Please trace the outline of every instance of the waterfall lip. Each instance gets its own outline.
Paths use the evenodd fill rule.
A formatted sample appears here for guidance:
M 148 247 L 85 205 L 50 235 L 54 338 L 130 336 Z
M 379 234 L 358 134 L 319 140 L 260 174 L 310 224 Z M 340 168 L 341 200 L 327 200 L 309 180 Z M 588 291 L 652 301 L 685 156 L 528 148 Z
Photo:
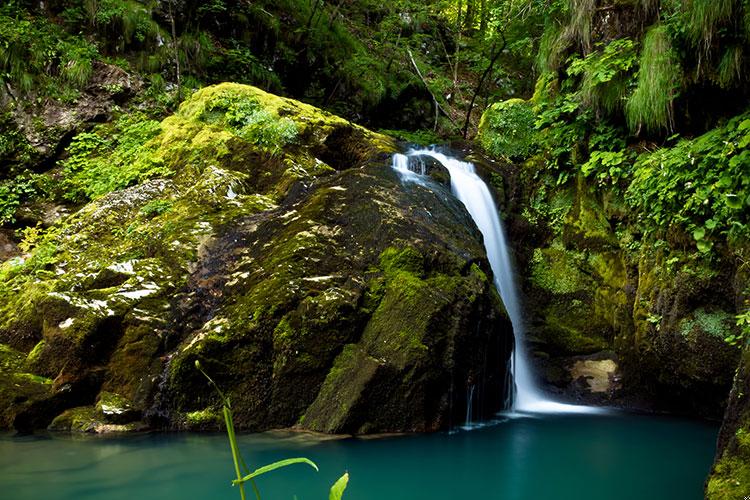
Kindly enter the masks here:
M 528 416 L 548 414 L 606 414 L 612 411 L 605 408 L 562 403 L 552 398 L 539 388 L 531 372 L 529 357 L 523 342 L 525 330 L 524 320 L 516 286 L 514 271 L 502 222 L 490 191 L 486 184 L 477 173 L 473 163 L 450 157 L 435 146 L 428 148 L 410 149 L 405 153 L 393 154 L 391 167 L 398 172 L 403 182 L 413 182 L 423 185 L 427 182 L 426 177 L 410 169 L 409 158 L 417 156 L 429 156 L 441 163 L 447 170 L 450 176 L 451 192 L 455 198 L 462 202 L 483 236 L 488 260 L 494 276 L 494 282 L 513 326 L 514 336 L 514 349 L 510 368 L 514 382 L 512 405 L 505 415 L 516 416 Z M 471 414 L 467 412 L 467 426 L 472 427 Z

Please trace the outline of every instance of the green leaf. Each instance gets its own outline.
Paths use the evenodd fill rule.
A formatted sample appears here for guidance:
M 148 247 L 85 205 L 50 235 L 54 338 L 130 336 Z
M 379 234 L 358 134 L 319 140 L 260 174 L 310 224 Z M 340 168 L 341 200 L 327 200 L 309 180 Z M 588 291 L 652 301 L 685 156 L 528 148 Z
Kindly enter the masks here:
M 710 251 L 713 245 L 713 243 L 709 241 L 704 240 L 700 240 L 696 242 L 696 245 L 699 251 L 703 253 L 706 253 Z
M 330 490 L 329 496 L 329 500 L 341 500 L 348 483 L 349 477 L 348 473 L 344 473 L 333 485 Z
M 705 223 L 705 227 L 710 230 L 712 230 L 717 226 L 717 222 L 713 219 L 708 219 Z
M 726 196 L 727 200 L 727 204 L 730 208 L 734 209 L 738 209 L 742 208 L 742 200 L 735 194 L 727 194 Z
M 253 472 L 240 479 L 232 481 L 236 485 L 245 482 L 266 473 L 280 468 L 299 463 L 308 464 L 317 471 L 319 470 L 316 464 L 307 458 L 291 458 L 278 461 L 264 466 L 257 469 Z
M 697 227 L 693 232 L 694 239 L 700 241 L 705 237 L 705 229 L 701 227 Z
M 732 177 L 726 174 L 719 178 L 718 184 L 721 188 L 722 187 L 726 188 L 731 186 L 732 184 Z

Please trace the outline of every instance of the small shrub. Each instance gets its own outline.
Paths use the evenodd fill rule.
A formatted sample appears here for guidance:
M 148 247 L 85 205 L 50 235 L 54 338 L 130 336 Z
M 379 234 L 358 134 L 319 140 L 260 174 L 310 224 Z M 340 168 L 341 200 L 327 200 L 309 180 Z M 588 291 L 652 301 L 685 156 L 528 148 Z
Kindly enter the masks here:
M 516 159 L 530 156 L 535 151 L 537 144 L 535 125 L 536 117 L 530 105 L 521 99 L 512 99 L 507 101 L 494 104 L 485 113 L 480 124 L 480 143 L 490 153 L 510 159 Z

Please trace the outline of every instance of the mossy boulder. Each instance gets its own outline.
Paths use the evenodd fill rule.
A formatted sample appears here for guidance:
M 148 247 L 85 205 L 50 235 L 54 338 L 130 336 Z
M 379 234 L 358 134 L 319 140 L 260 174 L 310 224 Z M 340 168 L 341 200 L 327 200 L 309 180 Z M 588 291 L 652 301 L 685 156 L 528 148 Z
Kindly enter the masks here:
M 170 412 L 197 412 L 216 399 L 192 365 L 198 358 L 222 387 L 227 387 L 238 426 L 254 429 L 298 425 L 304 429 L 353 433 L 437 430 L 459 422 L 465 407 L 465 388 L 471 379 L 483 387 L 483 416 L 501 407 L 502 379 L 510 347 L 509 325 L 491 281 L 479 267 L 488 268 L 479 236 L 462 207 L 451 198 L 414 184 L 402 187 L 395 173 L 383 165 L 373 165 L 357 170 L 348 170 L 319 182 L 312 191 L 290 201 L 270 217 L 251 220 L 216 241 L 211 260 L 224 268 L 206 268 L 195 289 L 188 291 L 185 323 L 206 316 L 204 296 L 217 297 L 209 319 L 179 344 L 170 359 L 168 382 L 171 396 L 165 403 Z
M 12 354 L 7 370 L 14 377 L 41 377 L 28 387 L 11 384 L 0 393 L 9 402 L 2 424 L 28 430 L 47 426 L 59 414 L 53 428 L 102 431 L 139 428 L 142 420 L 154 427 L 218 428 L 217 399 L 192 363 L 198 358 L 232 399 L 238 427 L 256 430 L 290 426 L 300 421 L 314 401 L 318 410 L 335 403 L 326 399 L 340 355 L 352 346 L 383 363 L 377 374 L 393 399 L 382 406 L 357 404 L 351 415 L 310 418 L 310 427 L 345 433 L 448 428 L 466 408 L 463 387 L 470 383 L 486 388 L 484 415 L 498 410 L 512 333 L 492 284 L 480 236 L 463 207 L 439 187 L 404 186 L 389 167 L 392 140 L 310 106 L 242 85 L 223 84 L 199 90 L 127 157 L 133 162 L 113 165 L 106 175 L 127 175 L 127 181 L 102 183 L 105 193 L 29 240 L 31 251 L 2 265 L 0 276 L 0 340 Z M 99 161 L 90 167 L 95 174 L 108 166 Z M 388 341 L 388 349 L 372 344 L 378 337 Z M 409 410 L 407 400 L 421 401 Z
M 750 347 L 745 346 L 729 397 L 728 403 L 718 440 L 715 462 L 706 485 L 706 499 L 711 500 L 727 500 L 737 498 L 743 498 L 750 494 Z

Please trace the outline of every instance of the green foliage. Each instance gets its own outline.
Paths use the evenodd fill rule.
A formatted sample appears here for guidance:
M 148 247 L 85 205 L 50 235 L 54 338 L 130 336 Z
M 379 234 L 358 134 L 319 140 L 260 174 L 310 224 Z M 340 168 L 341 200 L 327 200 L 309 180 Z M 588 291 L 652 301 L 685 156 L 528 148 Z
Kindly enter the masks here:
M 693 42 L 700 43 L 706 48 L 710 47 L 713 39 L 716 35 L 718 30 L 726 23 L 730 21 L 733 13 L 738 3 L 736 0 L 689 0 L 684 2 L 686 31 Z
M 598 110 L 603 110 L 610 114 L 621 109 L 624 97 L 628 89 L 628 72 L 636 62 L 635 44 L 631 39 L 622 38 L 599 47 L 584 58 L 574 57 L 570 60 L 567 71 L 570 76 L 581 76 L 581 82 L 578 94 L 583 105 Z
M 173 203 L 169 200 L 157 199 L 159 200 L 153 200 L 147 203 L 140 209 L 140 213 L 144 216 L 148 218 L 152 218 L 165 213 L 169 212 L 172 208 Z
M 45 179 L 42 175 L 29 172 L 25 172 L 15 177 L 0 182 L 0 225 L 15 222 L 15 214 L 21 203 L 30 199 L 40 193 L 44 192 L 46 187 Z
M 382 129 L 378 131 L 383 134 L 389 135 L 403 141 L 420 146 L 427 146 L 439 143 L 441 140 L 439 136 L 432 130 L 419 130 L 415 131 Z
M 539 71 L 543 73 L 548 72 L 555 72 L 560 68 L 563 63 L 563 54 L 569 44 L 564 32 L 561 24 L 554 21 L 547 24 L 543 33 L 539 41 L 539 45 L 536 58 L 536 66 Z
M 17 290 L 9 289 L 12 285 L 11 279 L 18 276 L 23 280 L 35 279 L 49 272 L 48 268 L 57 261 L 59 250 L 55 241 L 60 229 L 54 227 L 44 231 L 38 227 L 27 227 L 22 230 L 20 235 L 22 239 L 19 246 L 26 255 L 9 259 L 0 265 L 0 295 L 4 296 L 8 293 L 14 294 Z
M 709 251 L 714 241 L 746 239 L 750 234 L 750 148 L 750 116 L 745 114 L 730 120 L 727 124 L 692 140 L 682 140 L 677 145 L 641 155 L 635 163 L 632 181 L 626 193 L 626 197 L 631 206 L 637 208 L 648 230 L 666 229 L 673 224 L 678 224 L 692 231 L 698 250 Z
M 480 125 L 481 132 L 479 138 L 482 145 L 487 151 L 495 155 L 510 159 L 515 159 L 527 157 L 533 153 L 537 146 L 537 139 L 535 133 L 535 122 L 536 118 L 533 110 L 528 103 L 519 99 L 513 99 L 495 104 L 485 112 Z
M 744 73 L 744 50 L 742 45 L 735 45 L 727 48 L 721 58 L 718 68 L 716 79 L 719 86 L 726 89 L 731 88 L 740 82 Z
M 206 378 L 211 386 L 215 389 L 221 400 L 226 429 L 230 444 L 235 472 L 237 479 L 233 480 L 232 484 L 239 487 L 240 496 L 242 500 L 246 499 L 244 484 L 250 483 L 257 500 L 261 500 L 260 492 L 255 482 L 255 478 L 274 470 L 296 464 L 306 464 L 318 471 L 317 465 L 309 459 L 301 457 L 297 458 L 284 459 L 261 467 L 251 473 L 240 452 L 234 426 L 230 399 L 226 397 L 213 380 L 203 369 L 199 361 L 195 359 L 195 366 Z M 340 500 L 347 485 L 349 477 L 347 472 L 331 487 L 329 499 Z
M 553 170 L 561 170 L 560 182 L 564 182 L 571 170 L 571 166 L 578 165 L 581 145 L 585 143 L 585 139 L 592 125 L 591 114 L 590 110 L 581 110 L 580 102 L 573 93 L 566 92 L 556 96 L 554 100 L 545 100 L 538 105 L 535 126 L 539 131 L 538 136 L 543 149 L 549 155 L 548 166 Z
M 731 345 L 743 345 L 750 341 L 750 307 L 736 316 L 736 324 L 740 327 L 740 331 L 739 335 L 730 335 L 725 338 L 725 341 Z M 748 307 L 750 303 L 745 302 Z
M 142 3 L 129 0 L 86 0 L 86 10 L 89 22 L 93 25 L 111 47 L 121 52 L 134 45 L 147 46 L 154 46 L 160 33 L 159 26 L 152 18 L 151 9 L 146 6 L 151 2 Z
M 84 132 L 75 136 L 67 150 L 69 156 L 63 163 L 62 199 L 74 202 L 81 202 L 96 198 L 115 190 L 120 189 L 153 177 L 172 175 L 171 170 L 164 166 L 162 161 L 151 154 L 152 150 L 144 145 L 161 131 L 160 123 L 137 114 L 123 116 L 112 125 L 101 125 L 92 132 Z
M 223 113 L 227 124 L 231 127 L 238 136 L 251 143 L 273 153 L 280 151 L 283 147 L 293 142 L 296 138 L 298 133 L 296 125 L 293 120 L 285 117 L 280 118 L 273 115 L 263 107 L 261 103 L 256 100 L 246 96 L 225 95 L 211 103 L 207 111 L 211 113 Z
M 649 132 L 656 132 L 674 129 L 674 114 L 673 103 L 680 86 L 681 75 L 678 61 L 674 52 L 665 26 L 655 25 L 649 29 L 645 36 L 639 62 L 638 80 L 636 89 L 628 100 L 626 108 L 627 120 L 631 130 L 637 132 L 642 128 Z
M 629 159 L 629 153 L 625 150 L 617 151 L 591 151 L 588 161 L 581 166 L 581 172 L 586 176 L 593 176 L 600 184 L 613 185 L 617 185 L 621 179 L 628 175 Z
M 68 95 L 71 89 L 78 89 L 86 84 L 91 74 L 93 61 L 99 57 L 96 47 L 82 38 L 69 35 L 58 26 L 44 19 L 21 16 L 10 6 L 0 7 L 0 82 L 6 82 L 25 94 L 35 90 L 57 97 Z
M 593 16 L 596 10 L 596 0 L 568 0 L 569 8 L 571 15 L 570 23 L 568 29 L 571 37 L 577 41 L 581 45 L 584 54 L 588 53 L 591 49 L 592 42 L 591 36 Z
M 333 485 L 330 490 L 329 496 L 329 500 L 341 500 L 348 483 L 349 477 L 349 473 L 344 473 Z

